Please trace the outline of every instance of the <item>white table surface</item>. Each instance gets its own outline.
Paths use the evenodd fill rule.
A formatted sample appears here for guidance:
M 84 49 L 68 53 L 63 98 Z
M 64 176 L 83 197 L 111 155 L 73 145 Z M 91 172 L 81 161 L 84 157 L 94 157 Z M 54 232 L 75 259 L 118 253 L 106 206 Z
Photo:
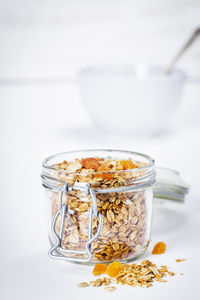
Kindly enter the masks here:
M 58 262 L 53 261 L 48 258 L 45 251 L 36 252 L 34 248 L 30 254 L 23 255 L 20 259 L 10 260 L 9 264 L 4 261 L 3 266 L 1 264 L 1 273 L 4 274 L 1 279 L 2 286 L 1 291 L 2 299 L 65 299 L 122 299 L 120 298 L 128 299 L 132 298 L 143 299 L 187 299 L 191 297 L 198 300 L 198 270 L 200 266 L 198 257 L 200 246 L 199 239 L 197 239 L 200 213 L 195 212 L 178 207 L 168 208 L 164 207 L 154 211 L 159 214 L 157 222 L 152 235 L 152 242 L 148 251 L 142 258 L 136 260 L 137 264 L 142 259 L 146 258 L 151 260 L 159 265 L 165 264 L 169 266 L 171 270 L 175 272 L 175 276 L 167 278 L 168 283 L 155 282 L 154 286 L 148 289 L 123 286 L 117 286 L 117 290 L 112 294 L 106 291 L 102 288 L 95 288 L 91 287 L 79 289 L 76 285 L 83 281 L 93 280 L 92 271 L 92 267 L 75 265 L 70 263 Z M 159 256 L 152 255 L 150 251 L 154 243 L 159 240 L 164 240 L 167 244 L 167 252 Z M 185 262 L 176 263 L 175 258 L 187 258 Z M 179 273 L 184 273 L 183 277 Z
M 137 295 L 137 299 L 161 297 L 165 299 L 177 299 L 177 294 L 182 299 L 187 299 L 192 293 L 197 294 L 199 261 L 198 257 L 200 249 L 199 233 L 200 221 L 199 176 L 200 126 L 186 126 L 164 135 L 152 138 L 118 137 L 103 136 L 95 131 L 80 102 L 70 87 L 63 88 L 59 87 L 7 87 L 1 88 L 2 101 L 1 106 L 1 185 L 0 219 L 2 244 L 1 253 L 1 291 L 2 299 L 55 299 L 71 297 L 87 299 L 107 297 L 116 297 L 120 299 L 123 295 L 128 297 Z M 166 264 L 176 273 L 175 277 L 169 279 L 169 283 L 156 283 L 154 287 L 147 290 L 135 288 L 119 287 L 115 293 L 108 296 L 105 290 L 95 288 L 79 289 L 75 286 L 81 281 L 92 280 L 92 268 L 51 261 L 47 255 L 48 245 L 47 241 L 45 211 L 46 207 L 43 197 L 43 192 L 40 181 L 41 162 L 43 158 L 53 153 L 74 149 L 89 148 L 118 148 L 129 149 L 148 153 L 154 157 L 158 165 L 174 168 L 180 171 L 182 176 L 192 187 L 185 204 L 168 204 L 155 209 L 154 216 L 155 217 L 150 248 L 143 258 L 148 258 L 159 264 Z M 152 257 L 151 252 L 153 244 L 161 239 L 167 243 L 167 251 L 164 255 Z M 174 259 L 184 257 L 188 260 L 182 263 L 176 263 Z M 76 113 L 80 123 L 78 127 L 71 111 Z M 68 102 L 64 99 L 68 93 L 73 101 Z M 77 105 L 80 105 L 80 110 L 76 110 Z M 180 276 L 180 272 L 184 272 L 184 276 Z
M 93 125 L 81 101 L 75 79 L 76 70 L 84 65 L 101 62 L 117 62 L 152 61 L 163 64 L 169 59 L 199 21 L 199 1 L 153 1 L 153 5 L 147 1 L 99 1 L 59 1 L 55 2 L 39 1 L 11 1 L 1 2 L 0 17 L 1 22 L 0 33 L 0 160 L 1 197 L 0 208 L 1 244 L 0 282 L 1 298 L 6 300 L 21 299 L 87 299 L 107 297 L 115 299 L 128 298 L 147 299 L 198 299 L 200 236 L 200 205 L 199 186 L 200 120 L 199 116 L 200 106 L 199 99 L 200 89 L 199 79 L 200 72 L 199 41 L 180 64 L 193 79 L 187 84 L 181 104 L 177 113 L 167 132 L 161 136 L 147 137 L 123 137 L 102 135 Z M 92 280 L 92 268 L 53 261 L 47 257 L 48 246 L 45 215 L 46 206 L 40 181 L 41 161 L 47 156 L 58 152 L 85 148 L 106 148 L 135 150 L 146 153 L 155 158 L 157 165 L 177 169 L 185 180 L 192 186 L 185 204 L 166 203 L 155 209 L 152 236 L 152 241 L 147 252 L 138 262 L 143 258 L 147 258 L 158 264 L 167 265 L 176 273 L 176 277 L 170 277 L 167 283 L 156 283 L 153 288 L 146 289 L 123 287 L 118 287 L 116 292 L 111 294 L 99 288 L 78 289 L 76 285 L 82 281 Z M 159 256 L 151 256 L 152 245 L 161 239 L 167 243 L 167 252 Z M 186 262 L 176 263 L 175 258 L 186 258 Z M 182 271 L 185 276 L 179 276 Z

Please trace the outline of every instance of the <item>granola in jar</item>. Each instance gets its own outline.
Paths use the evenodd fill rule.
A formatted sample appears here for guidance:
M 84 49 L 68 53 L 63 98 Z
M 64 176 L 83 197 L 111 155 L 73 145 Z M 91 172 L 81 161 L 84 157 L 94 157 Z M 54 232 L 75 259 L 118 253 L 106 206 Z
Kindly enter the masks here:
M 88 246 L 92 255 L 90 261 L 93 263 L 99 262 L 126 261 L 131 260 L 144 252 L 149 244 L 151 222 L 153 191 L 152 187 L 154 180 L 154 163 L 152 159 L 145 155 L 137 153 L 125 151 L 105 150 L 90 150 L 64 153 L 49 158 L 44 161 L 42 177 L 43 184 L 47 191 L 47 195 L 50 208 L 50 221 L 56 218 L 54 229 L 57 237 L 61 236 L 60 243 L 57 252 L 62 252 L 63 257 L 77 259 L 87 259 L 87 254 L 83 252 Z M 102 219 L 102 224 L 101 229 L 98 235 L 92 242 L 90 246 L 87 245 L 90 222 L 90 211 L 94 204 L 92 194 L 86 194 L 84 190 L 74 189 L 78 184 L 85 184 L 91 190 L 95 191 L 96 202 L 98 213 Z M 59 203 L 59 190 L 66 182 L 71 188 L 62 194 L 62 205 L 66 204 L 67 208 L 63 218 L 58 212 L 61 210 Z M 99 218 L 93 216 L 92 217 L 92 238 L 97 233 L 99 226 Z M 50 231 L 49 235 L 51 244 L 55 245 L 55 238 Z M 77 254 L 77 250 L 83 254 Z

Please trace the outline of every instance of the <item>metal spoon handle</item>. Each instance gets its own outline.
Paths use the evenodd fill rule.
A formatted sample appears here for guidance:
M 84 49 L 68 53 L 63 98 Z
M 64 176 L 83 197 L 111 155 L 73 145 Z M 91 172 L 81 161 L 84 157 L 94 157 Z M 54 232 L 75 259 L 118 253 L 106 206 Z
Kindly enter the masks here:
M 189 39 L 186 43 L 181 49 L 175 57 L 167 67 L 164 71 L 164 75 L 165 73 L 166 75 L 170 73 L 178 59 L 183 55 L 186 51 L 200 35 L 200 27 L 198 28 L 197 28 Z

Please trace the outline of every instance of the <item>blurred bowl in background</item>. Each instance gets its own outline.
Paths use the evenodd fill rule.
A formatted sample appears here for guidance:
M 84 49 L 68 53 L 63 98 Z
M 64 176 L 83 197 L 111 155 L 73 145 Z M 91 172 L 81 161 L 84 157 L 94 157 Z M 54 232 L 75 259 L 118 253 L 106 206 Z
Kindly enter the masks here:
M 103 65 L 85 68 L 80 70 L 78 74 L 78 80 L 81 96 L 90 115 L 99 129 L 109 133 L 127 135 L 125 134 L 150 135 L 160 133 L 165 130 L 176 110 L 181 98 L 186 78 L 186 74 L 180 70 L 175 70 L 168 75 L 163 74 L 164 67 L 158 66 L 138 65 L 109 65 L 105 66 Z

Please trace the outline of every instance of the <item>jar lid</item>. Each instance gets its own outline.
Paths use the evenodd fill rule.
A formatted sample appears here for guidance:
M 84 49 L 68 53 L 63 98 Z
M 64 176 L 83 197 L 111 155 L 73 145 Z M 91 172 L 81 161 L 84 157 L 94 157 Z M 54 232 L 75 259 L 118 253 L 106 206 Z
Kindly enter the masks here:
M 156 181 L 154 187 L 154 198 L 164 199 L 169 200 L 171 200 L 179 202 L 184 202 L 185 200 L 185 196 L 189 191 L 190 186 L 184 182 L 182 178 L 180 176 L 179 172 L 176 171 L 171 169 L 162 168 L 158 167 L 160 168 L 156 168 Z

